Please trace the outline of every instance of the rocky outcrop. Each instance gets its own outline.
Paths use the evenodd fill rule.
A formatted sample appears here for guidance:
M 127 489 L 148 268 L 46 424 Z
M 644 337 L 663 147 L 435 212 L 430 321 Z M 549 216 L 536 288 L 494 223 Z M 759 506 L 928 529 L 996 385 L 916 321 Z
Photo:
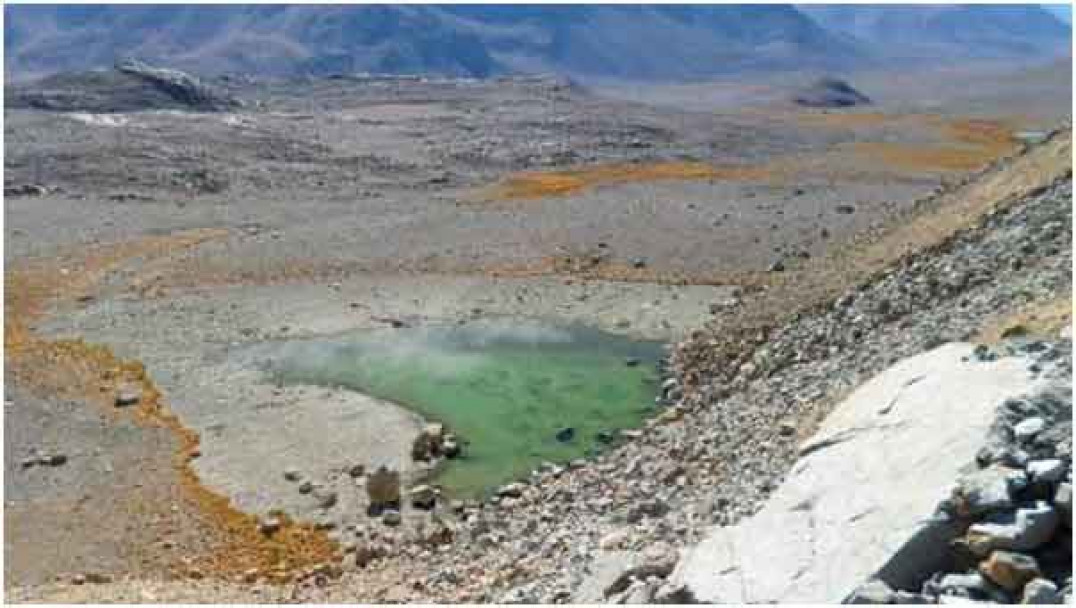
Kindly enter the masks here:
M 114 69 L 58 74 L 39 80 L 5 86 L 5 104 L 11 108 L 32 108 L 42 110 L 65 112 L 114 113 L 153 110 L 183 110 L 201 112 L 229 111 L 243 107 L 242 102 L 223 91 L 189 74 L 175 70 L 154 67 L 134 60 L 117 63 Z M 100 124 L 123 124 L 113 121 L 99 120 Z
M 862 386 L 832 412 L 815 436 L 798 447 L 801 456 L 786 479 L 758 513 L 734 526 L 716 528 L 707 539 L 688 552 L 669 581 L 670 588 L 685 587 L 697 601 L 725 603 L 772 602 L 840 602 L 866 579 L 880 572 L 887 583 L 918 581 L 948 563 L 946 552 L 940 549 L 961 532 L 950 519 L 929 517 L 937 503 L 946 497 L 958 472 L 974 459 L 1001 403 L 1042 386 L 1044 380 L 1026 369 L 1034 361 L 1027 355 L 979 361 L 971 344 L 950 344 L 899 363 Z
M 975 470 L 962 475 L 949 497 L 938 504 L 933 517 L 957 532 L 950 537 L 931 539 L 918 549 L 937 557 L 932 568 L 923 563 L 914 568 L 914 576 L 894 576 L 900 573 L 892 564 L 902 558 L 899 554 L 865 586 L 871 590 L 870 603 L 889 602 L 903 595 L 924 602 L 991 601 L 1005 603 L 1058 603 L 1071 596 L 1072 582 L 1071 502 L 1072 406 L 1071 379 L 1067 377 L 1049 390 L 1003 402 L 983 448 L 977 453 Z M 866 602 L 862 588 L 850 597 L 851 601 Z M 911 564 L 903 563 L 904 572 Z
M 872 104 L 871 99 L 857 90 L 847 82 L 836 78 L 824 77 L 803 88 L 794 95 L 792 100 L 795 104 L 806 107 L 819 108 L 840 108 Z
M 193 110 L 202 111 L 222 111 L 237 108 L 243 106 L 239 101 L 207 85 L 198 79 L 186 73 L 177 70 L 155 67 L 134 59 L 128 59 L 117 64 L 115 69 L 120 72 L 140 79 L 163 92 L 180 103 Z

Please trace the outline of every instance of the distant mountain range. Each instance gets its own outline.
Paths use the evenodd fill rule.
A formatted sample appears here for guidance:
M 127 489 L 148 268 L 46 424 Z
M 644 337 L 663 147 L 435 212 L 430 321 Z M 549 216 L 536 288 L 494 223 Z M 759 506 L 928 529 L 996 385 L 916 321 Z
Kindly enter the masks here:
M 580 77 L 677 80 L 756 70 L 836 70 L 902 61 L 960 60 L 977 58 L 1035 60 L 1070 54 L 1071 27 L 1050 12 L 1034 5 L 1011 6 L 715 5 L 241 5 L 5 5 L 5 71 L 8 79 L 111 66 L 115 61 L 132 57 L 201 74 L 244 73 L 275 75 L 354 73 L 437 74 L 480 77 L 517 72 L 551 72 Z
M 946 6 L 917 5 L 911 6 L 889 5 L 802 5 L 798 9 L 829 31 L 843 34 L 869 43 L 872 49 L 890 59 L 946 60 L 1035 58 L 1048 57 L 1071 52 L 1071 26 L 1054 13 L 1036 5 L 968 5 Z

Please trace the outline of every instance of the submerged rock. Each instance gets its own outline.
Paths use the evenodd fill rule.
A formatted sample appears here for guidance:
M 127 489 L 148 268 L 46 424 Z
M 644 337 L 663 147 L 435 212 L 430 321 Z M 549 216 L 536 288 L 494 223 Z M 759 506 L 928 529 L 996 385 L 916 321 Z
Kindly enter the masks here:
M 412 445 L 411 454 L 413 460 L 423 462 L 433 460 L 439 457 L 442 453 L 443 442 L 445 438 L 444 427 L 441 423 L 432 423 L 426 425 L 415 439 Z
M 497 495 L 501 497 L 514 498 L 520 498 L 527 489 L 527 484 L 516 482 L 503 486 L 497 490 Z

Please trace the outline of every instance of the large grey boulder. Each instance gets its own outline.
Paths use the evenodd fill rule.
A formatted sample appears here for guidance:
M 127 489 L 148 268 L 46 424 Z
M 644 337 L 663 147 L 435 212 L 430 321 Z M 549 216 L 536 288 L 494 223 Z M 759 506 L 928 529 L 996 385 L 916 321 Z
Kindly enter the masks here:
M 976 516 L 993 511 L 1011 508 L 1013 504 L 1012 497 L 1015 491 L 1027 485 L 1027 477 L 1024 471 L 996 465 L 965 475 L 954 493 L 954 499 L 963 515 Z
M 800 449 L 803 455 L 760 512 L 734 526 L 713 529 L 704 541 L 686 553 L 669 579 L 669 587 L 684 586 L 698 601 L 720 603 L 830 603 L 843 601 L 865 581 L 874 577 L 893 588 L 916 588 L 930 573 L 943 568 L 945 556 L 939 549 L 962 533 L 958 526 L 942 517 L 930 519 L 940 501 L 949 497 L 954 481 L 974 459 L 999 405 L 1008 398 L 1034 392 L 1040 382 L 1027 372 L 1027 359 L 1012 357 L 982 363 L 973 359 L 971 344 L 953 343 L 903 361 L 864 384 L 832 412 L 816 435 Z

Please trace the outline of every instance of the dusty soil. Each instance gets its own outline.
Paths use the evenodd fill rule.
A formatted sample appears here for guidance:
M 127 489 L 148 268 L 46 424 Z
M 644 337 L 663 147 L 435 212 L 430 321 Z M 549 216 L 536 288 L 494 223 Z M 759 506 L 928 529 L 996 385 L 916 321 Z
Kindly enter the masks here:
M 313 507 L 282 479 L 283 468 L 296 465 L 326 484 L 351 484 L 340 468 L 354 463 L 410 466 L 405 451 L 420 422 L 404 410 L 356 394 L 268 386 L 240 356 L 246 347 L 271 339 L 323 335 L 393 322 L 430 323 L 493 315 L 576 321 L 642 337 L 677 340 L 714 319 L 749 328 L 831 290 L 828 271 L 850 267 L 867 275 L 890 256 L 855 238 L 916 211 L 915 200 L 1016 148 L 1013 131 L 1048 124 L 1068 112 L 1068 98 L 1045 104 L 1034 86 L 1035 114 L 1008 92 L 986 111 L 955 98 L 924 101 L 915 90 L 867 111 L 819 113 L 743 101 L 756 93 L 722 97 L 723 84 L 709 85 L 715 102 L 700 105 L 699 89 L 651 91 L 639 99 L 612 88 L 583 89 L 546 79 L 491 81 L 388 80 L 236 81 L 231 92 L 252 103 L 240 113 L 141 112 L 105 115 L 66 115 L 24 110 L 5 112 L 5 185 L 40 184 L 49 190 L 41 196 L 8 196 L 5 202 L 6 494 L 5 574 L 10 598 L 93 599 L 93 592 L 35 585 L 91 572 L 144 579 L 209 577 L 186 596 L 136 581 L 116 596 L 149 602 L 188 597 L 217 601 L 287 598 L 279 588 L 257 592 L 245 580 L 295 580 L 336 561 L 345 547 L 332 544 L 340 529 L 362 522 L 362 493 L 354 490 L 329 514 Z M 256 518 L 281 507 L 299 521 L 273 537 L 257 532 Z M 33 449 L 64 451 L 66 465 L 21 469 L 17 464 Z M 143 387 L 144 402 L 130 412 L 113 407 L 116 387 L 131 381 Z M 932 222 L 901 223 L 908 232 L 910 246 L 929 244 Z M 67 537 L 59 554 L 46 552 L 41 536 Z M 999 184 L 980 198 L 992 200 L 1010 184 Z M 328 518 L 335 531 L 313 529 Z M 875 99 L 887 98 L 850 79 Z M 789 270 L 768 273 L 776 261 Z M 990 86 L 978 73 L 969 82 Z

